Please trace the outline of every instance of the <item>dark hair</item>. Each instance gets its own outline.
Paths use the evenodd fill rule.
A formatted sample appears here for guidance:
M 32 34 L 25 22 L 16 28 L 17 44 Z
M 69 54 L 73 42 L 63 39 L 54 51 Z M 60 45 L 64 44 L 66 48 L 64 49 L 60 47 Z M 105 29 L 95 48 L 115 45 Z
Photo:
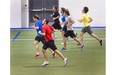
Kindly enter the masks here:
M 64 12 L 69 16 L 70 16 L 70 14 L 68 10 L 66 8 Z
M 46 19 L 45 21 L 47 25 L 49 22 L 50 21 Z
M 52 6 L 57 10 L 58 9 L 57 5 Z
M 40 18 L 36 13 L 33 17 L 39 20 Z
M 83 9 L 86 14 L 89 10 L 88 7 L 84 7 Z
M 65 12 L 65 8 L 61 7 L 61 9 L 63 12 L 64 13 Z

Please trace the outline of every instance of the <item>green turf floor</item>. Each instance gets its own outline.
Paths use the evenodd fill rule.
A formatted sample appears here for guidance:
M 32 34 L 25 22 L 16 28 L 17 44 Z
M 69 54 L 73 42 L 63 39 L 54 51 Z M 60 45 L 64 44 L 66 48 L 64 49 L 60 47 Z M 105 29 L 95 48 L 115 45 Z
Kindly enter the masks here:
M 64 51 L 60 51 L 68 58 L 68 63 L 66 67 L 63 67 L 63 61 L 58 55 L 53 59 L 50 51 L 48 49 L 47 52 L 48 56 L 50 64 L 50 65 L 45 67 L 41 67 L 42 62 L 43 64 L 44 59 L 43 55 L 40 49 L 41 56 L 41 57 L 37 59 L 33 59 L 33 57 L 35 53 L 35 49 L 33 44 L 33 40 L 36 35 L 36 34 L 35 30 L 11 30 L 11 34 L 10 57 L 10 61 L 11 75 L 105 75 L 105 28 L 96 28 L 98 29 L 93 28 L 94 33 L 103 39 L 103 46 L 100 46 L 98 42 L 93 38 L 91 37 L 87 34 L 84 35 L 85 40 L 84 38 L 85 47 L 83 51 L 77 46 L 75 41 L 73 41 L 70 37 L 67 44 L 67 51 L 63 52 Z M 58 31 L 56 31 L 57 38 L 55 41 L 56 44 L 58 49 L 60 50 L 63 47 L 61 43 L 62 43 L 61 33 Z M 13 38 L 18 32 L 22 32 L 21 33 L 18 37 L 14 42 L 12 40 Z M 76 31 L 79 35 L 81 29 L 75 29 L 75 33 Z M 41 42 L 39 48 L 42 49 L 42 45 Z

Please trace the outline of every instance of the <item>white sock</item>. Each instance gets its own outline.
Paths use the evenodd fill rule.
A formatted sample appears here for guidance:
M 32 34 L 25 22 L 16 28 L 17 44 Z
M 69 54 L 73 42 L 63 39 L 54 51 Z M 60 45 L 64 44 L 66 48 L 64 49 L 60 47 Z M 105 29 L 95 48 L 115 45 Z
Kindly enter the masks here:
M 35 54 L 39 54 L 41 53 L 37 53 Z

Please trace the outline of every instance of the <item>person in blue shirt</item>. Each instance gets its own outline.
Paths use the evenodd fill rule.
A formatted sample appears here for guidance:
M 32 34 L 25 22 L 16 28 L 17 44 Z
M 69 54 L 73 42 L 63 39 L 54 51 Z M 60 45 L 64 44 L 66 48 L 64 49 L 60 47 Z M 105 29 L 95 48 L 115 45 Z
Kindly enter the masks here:
M 37 34 L 37 36 L 35 38 L 34 43 L 36 50 L 37 51 L 35 56 L 33 57 L 36 58 L 40 56 L 39 50 L 39 46 L 38 46 L 40 41 L 43 43 L 45 43 L 45 41 L 44 37 L 40 34 L 38 33 L 41 32 L 42 32 L 42 20 L 40 20 L 38 15 L 34 15 L 33 18 L 33 19 L 35 23 L 36 24 L 31 27 L 34 28 L 36 30 Z
M 61 11 L 61 20 L 62 20 L 61 24 L 66 21 L 66 18 L 64 14 L 65 8 L 62 7 L 60 13 Z M 62 31 L 62 35 L 64 35 L 64 34 L 67 30 L 67 25 L 66 24 L 64 25 L 63 23 Z
M 45 43 L 45 39 L 43 35 L 39 34 L 42 32 L 42 19 L 41 21 L 38 15 L 34 15 L 33 18 L 33 19 L 35 23 L 36 24 L 31 27 L 34 28 L 36 30 L 37 34 L 36 38 L 35 36 L 34 44 L 36 49 L 36 53 L 34 57 L 35 58 L 39 57 L 40 56 L 39 49 L 39 42 L 42 42 L 44 44 Z M 55 55 L 55 52 L 50 49 L 48 49 L 52 52 L 52 56 L 54 59 Z M 43 21 L 44 21 L 44 20 L 43 19 Z
M 64 41 L 64 34 L 66 33 L 67 29 L 67 25 L 62 23 L 66 21 L 66 18 L 64 14 L 65 8 L 61 7 L 60 14 L 61 12 L 61 25 L 63 25 L 62 28 L 62 36 Z M 61 48 L 61 50 L 62 50 L 62 49 Z

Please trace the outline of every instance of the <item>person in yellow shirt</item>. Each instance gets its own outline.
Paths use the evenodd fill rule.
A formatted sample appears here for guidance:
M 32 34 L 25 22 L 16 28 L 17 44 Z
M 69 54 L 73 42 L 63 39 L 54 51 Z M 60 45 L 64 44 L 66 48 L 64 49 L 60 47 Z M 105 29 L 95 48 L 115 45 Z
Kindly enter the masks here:
M 102 46 L 102 39 L 98 38 L 93 32 L 91 29 L 89 22 L 90 24 L 93 20 L 89 14 L 88 13 L 89 10 L 88 7 L 84 7 L 82 11 L 83 14 L 82 15 L 81 19 L 78 20 L 79 22 L 84 24 L 84 28 L 81 30 L 80 37 L 81 42 L 83 42 L 83 35 L 87 32 L 89 35 L 90 33 L 90 37 L 91 36 L 98 40 L 101 46 Z

